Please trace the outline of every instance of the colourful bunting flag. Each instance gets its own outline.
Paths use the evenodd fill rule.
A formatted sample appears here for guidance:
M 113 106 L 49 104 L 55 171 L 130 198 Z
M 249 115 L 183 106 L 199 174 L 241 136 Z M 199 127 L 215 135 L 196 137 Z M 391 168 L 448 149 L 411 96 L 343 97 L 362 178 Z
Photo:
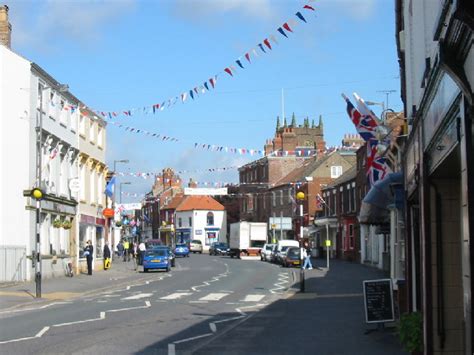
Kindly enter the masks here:
M 287 38 L 288 38 L 287 34 L 285 32 L 282 27 L 280 27 L 276 30 L 279 32 L 284 36 Z
M 236 62 L 243 70 L 244 68 L 240 60 L 236 60 Z
M 266 39 L 265 38 L 264 43 L 271 51 L 272 48 L 270 43 L 268 39 Z
M 287 22 L 283 24 L 283 28 L 290 32 L 293 32 L 289 26 L 289 25 Z
M 304 7 L 302 8 L 310 10 L 315 11 L 315 10 L 312 6 L 308 5 L 304 5 Z
M 211 84 L 213 89 L 215 87 L 215 83 L 216 81 L 212 78 L 210 78 L 209 81 Z
M 297 12 L 295 15 L 300 19 L 306 23 L 307 22 L 306 20 L 301 13 L 302 12 Z
M 247 52 L 245 55 L 245 58 L 249 61 L 247 62 L 251 63 L 250 56 L 251 55 Z
M 233 76 L 233 74 L 230 68 L 225 68 L 224 71 L 226 72 L 231 76 Z
M 262 44 L 261 43 L 259 44 L 258 45 L 263 52 L 266 53 L 266 52 Z

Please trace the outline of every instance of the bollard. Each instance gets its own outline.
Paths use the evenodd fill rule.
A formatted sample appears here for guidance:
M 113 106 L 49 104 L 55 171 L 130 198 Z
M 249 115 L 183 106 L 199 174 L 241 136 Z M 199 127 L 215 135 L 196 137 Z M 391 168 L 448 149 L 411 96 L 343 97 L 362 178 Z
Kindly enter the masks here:
M 301 268 L 300 275 L 300 292 L 304 293 L 305 291 L 305 277 L 304 270 L 305 269 Z

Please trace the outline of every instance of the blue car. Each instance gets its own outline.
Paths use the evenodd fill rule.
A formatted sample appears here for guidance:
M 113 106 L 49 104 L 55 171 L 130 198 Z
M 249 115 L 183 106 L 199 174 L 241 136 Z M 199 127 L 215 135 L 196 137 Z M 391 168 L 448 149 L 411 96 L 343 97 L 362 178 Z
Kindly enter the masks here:
M 165 248 L 153 249 L 145 251 L 143 263 L 143 268 L 144 272 L 148 272 L 151 269 L 163 269 L 169 272 L 171 268 L 171 263 L 169 259 L 169 251 Z
M 186 244 L 177 244 L 175 250 L 174 254 L 177 256 L 188 257 L 189 257 L 190 250 Z

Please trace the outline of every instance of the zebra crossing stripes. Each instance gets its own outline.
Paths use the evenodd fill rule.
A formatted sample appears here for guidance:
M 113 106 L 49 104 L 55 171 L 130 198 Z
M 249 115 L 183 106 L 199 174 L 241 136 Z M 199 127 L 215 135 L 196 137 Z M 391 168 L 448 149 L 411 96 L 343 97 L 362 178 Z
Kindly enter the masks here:
M 184 292 L 180 292 L 178 293 L 172 293 L 172 294 L 159 298 L 162 300 L 170 300 L 179 299 L 188 296 L 192 295 L 193 293 Z
M 199 300 L 202 301 L 218 301 L 223 298 L 229 295 L 229 293 L 211 293 L 205 296 L 200 298 Z
M 265 296 L 266 295 L 258 294 L 249 294 L 251 295 L 246 295 L 246 297 L 241 301 L 244 302 L 258 302 L 264 298 Z

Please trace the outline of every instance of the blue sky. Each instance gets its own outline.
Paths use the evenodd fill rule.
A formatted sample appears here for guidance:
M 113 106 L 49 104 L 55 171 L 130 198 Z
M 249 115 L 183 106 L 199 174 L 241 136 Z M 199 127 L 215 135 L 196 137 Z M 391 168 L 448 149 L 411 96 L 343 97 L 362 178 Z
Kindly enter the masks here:
M 345 112 L 345 106 L 340 94 L 356 92 L 365 99 L 379 102 L 387 100 L 383 90 L 397 90 L 388 96 L 390 109 L 401 110 L 395 39 L 395 16 L 393 0 L 321 0 L 317 1 L 215 0 L 136 1 L 132 0 L 98 1 L 17 1 L 9 1 L 13 50 L 38 64 L 59 81 L 68 84 L 72 93 L 93 109 L 104 111 L 118 111 L 155 104 L 172 98 L 199 85 L 214 75 L 219 74 L 216 88 L 194 100 L 188 99 L 154 115 L 138 115 L 114 120 L 128 126 L 177 138 L 178 142 L 165 142 L 139 134 L 130 133 L 110 124 L 107 130 L 107 161 L 111 167 L 115 159 L 130 159 L 130 164 L 120 164 L 117 170 L 125 172 L 158 172 L 166 167 L 194 172 L 181 175 L 185 182 L 191 177 L 200 182 L 238 182 L 237 169 L 231 171 L 206 173 L 205 169 L 239 166 L 258 157 L 193 148 L 194 142 L 238 148 L 262 149 L 266 139 L 274 137 L 276 117 L 282 115 L 281 90 L 285 92 L 285 116 L 290 117 L 294 112 L 300 124 L 305 116 L 316 120 L 322 114 L 327 145 L 339 145 L 344 134 L 356 132 Z M 279 43 L 265 54 L 258 49 L 260 56 L 244 69 L 238 68 L 234 61 L 273 34 Z M 120 181 L 133 183 L 122 188 L 129 193 L 143 193 L 150 190 L 152 181 L 133 177 L 120 177 Z M 277 32 L 277 28 L 292 18 L 298 24 L 286 38 Z M 222 70 L 232 64 L 238 70 L 232 78 Z M 308 19 L 306 24 L 295 18 L 298 10 Z M 140 198 L 123 196 L 123 202 L 134 202 Z M 303 9 L 305 3 L 315 7 L 316 13 Z M 379 113 L 381 108 L 374 105 L 374 112 Z

